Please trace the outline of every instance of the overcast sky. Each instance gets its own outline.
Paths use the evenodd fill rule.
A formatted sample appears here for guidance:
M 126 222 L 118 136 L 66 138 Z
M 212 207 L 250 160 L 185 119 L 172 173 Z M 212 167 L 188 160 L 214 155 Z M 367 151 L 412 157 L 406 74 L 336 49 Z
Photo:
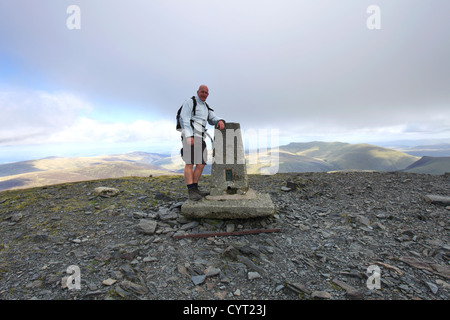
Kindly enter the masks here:
M 232 122 L 240 122 L 242 130 L 278 129 L 280 143 L 313 141 L 371 142 L 412 139 L 450 139 L 450 0 L 291 0 L 247 0 L 243 1 L 223 0 L 0 0 L 0 154 L 33 147 L 52 153 L 52 146 L 76 147 L 117 146 L 130 149 L 141 147 L 149 151 L 169 151 L 180 146 L 179 133 L 175 131 L 175 113 L 184 100 L 193 95 L 201 83 L 209 86 L 210 95 L 207 101 L 217 114 Z M 78 6 L 80 15 L 70 9 L 71 4 Z M 367 10 L 376 4 L 380 11 Z

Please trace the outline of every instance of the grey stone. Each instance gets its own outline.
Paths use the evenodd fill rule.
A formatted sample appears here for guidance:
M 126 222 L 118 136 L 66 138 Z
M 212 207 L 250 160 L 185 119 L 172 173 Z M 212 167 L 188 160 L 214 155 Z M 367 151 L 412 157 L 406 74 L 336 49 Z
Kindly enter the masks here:
M 155 232 L 157 224 L 157 222 L 152 220 L 146 219 L 141 219 L 136 227 L 137 231 L 138 231 L 145 234 L 152 234 Z
M 216 268 L 212 266 L 208 267 L 205 271 L 205 276 L 207 277 L 211 277 L 215 276 L 219 274 L 221 270 L 218 268 Z
M 176 219 L 178 216 L 178 215 L 175 211 L 171 211 L 171 210 L 165 208 L 161 208 L 158 212 L 158 215 L 161 220 L 164 221 Z
M 279 285 L 275 288 L 276 293 L 277 292 L 278 292 L 282 290 L 282 289 L 286 287 L 282 284 L 281 284 Z
M 192 278 L 191 278 L 194 284 L 195 285 L 199 285 L 203 283 L 205 281 L 206 275 L 195 275 L 197 276 L 192 276 Z
M 433 195 L 429 194 L 424 197 L 425 201 L 433 203 L 447 206 L 450 205 L 450 197 L 448 196 Z
M 34 236 L 33 237 L 33 241 L 36 242 L 45 242 L 50 240 L 50 237 L 48 235 L 44 234 L 38 234 Z
M 139 284 L 126 280 L 125 280 L 120 283 L 120 287 L 124 290 L 140 295 L 146 294 L 148 291 L 149 290 L 145 287 Z
M 232 260 L 236 260 L 238 255 L 239 255 L 239 250 L 232 246 L 229 246 L 223 251 L 222 255 L 225 257 L 231 258 Z
M 287 283 L 286 286 L 288 289 L 298 294 L 306 293 L 308 294 L 312 293 L 310 291 L 304 284 L 300 283 Z
M 331 295 L 328 292 L 324 291 L 315 291 L 313 292 L 312 292 L 311 296 L 312 298 L 327 299 L 331 299 Z
M 244 264 L 249 268 L 256 271 L 257 272 L 261 274 L 262 272 L 264 275 L 265 271 L 265 270 L 258 266 L 254 263 L 248 258 L 240 255 L 238 255 L 237 258 L 237 260 Z
M 134 212 L 133 215 L 134 218 L 141 219 L 146 217 L 147 216 L 146 213 L 142 212 Z
M 226 232 L 233 232 L 235 229 L 235 225 L 232 223 L 230 223 L 226 225 Z
M 438 290 L 437 284 L 436 286 L 435 284 L 428 281 L 426 283 L 429 288 L 433 294 L 437 294 Z
M 333 279 L 332 282 L 339 286 L 345 290 L 346 290 L 346 294 L 349 299 L 353 299 L 358 300 L 363 298 L 363 296 L 361 290 L 358 290 L 352 286 L 338 279 Z
M 360 223 L 361 223 L 367 226 L 370 226 L 370 220 L 366 217 L 361 215 L 357 215 L 359 216 L 357 217 Z
M 182 225 L 180 228 L 180 230 L 187 230 L 192 229 L 198 226 L 199 224 L 199 222 L 197 221 L 193 221 Z
M 120 192 L 119 190 L 115 188 L 103 187 L 99 187 L 94 189 L 94 194 L 97 196 L 108 198 L 110 197 L 117 196 Z
M 16 213 L 11 216 L 11 221 L 16 222 L 20 221 L 22 219 L 23 215 L 23 214 L 19 212 L 20 213 Z
M 257 272 L 248 272 L 248 280 L 252 280 L 257 278 L 261 278 L 261 275 Z

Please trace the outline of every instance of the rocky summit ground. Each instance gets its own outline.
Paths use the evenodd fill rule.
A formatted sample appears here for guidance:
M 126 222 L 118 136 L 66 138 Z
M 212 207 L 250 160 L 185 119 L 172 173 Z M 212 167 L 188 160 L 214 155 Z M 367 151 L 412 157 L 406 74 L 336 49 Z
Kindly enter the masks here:
M 126 178 L 74 183 L 0 193 L 0 299 L 133 299 L 178 300 L 215 299 L 263 300 L 324 299 L 338 300 L 355 299 L 395 300 L 401 299 L 447 300 L 450 296 L 450 279 L 449 206 L 427 201 L 425 196 L 429 194 L 448 196 L 450 176 L 397 173 L 350 172 L 346 173 L 314 173 L 280 174 L 269 176 L 249 175 L 250 187 L 259 192 L 269 193 L 275 205 L 275 217 L 247 220 L 188 220 L 180 214 L 180 206 L 188 198 L 182 175 L 142 178 Z M 178 236 L 204 233 L 231 232 L 271 228 L 275 232 L 241 235 L 192 238 Z M 98 187 L 117 188 L 119 193 L 108 197 L 93 192 Z M 201 181 L 204 188 L 208 188 L 209 176 L 204 176 Z M 75 274 L 66 270 L 71 266 L 76 266 Z

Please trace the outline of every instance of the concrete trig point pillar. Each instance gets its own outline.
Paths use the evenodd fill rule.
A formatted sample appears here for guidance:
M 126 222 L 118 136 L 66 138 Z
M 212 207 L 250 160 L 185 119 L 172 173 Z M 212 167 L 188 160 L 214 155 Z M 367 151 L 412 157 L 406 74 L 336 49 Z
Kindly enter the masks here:
M 249 187 L 245 159 L 245 155 L 242 137 L 239 123 L 226 123 L 225 128 L 221 131 L 215 128 L 215 134 L 213 146 L 213 161 L 211 175 L 211 186 L 210 195 L 199 201 L 188 200 L 181 206 L 181 213 L 187 217 L 194 218 L 212 218 L 235 219 L 262 217 L 272 216 L 275 212 L 274 205 L 268 194 L 263 194 L 257 193 Z
M 244 148 L 240 127 L 240 123 L 226 123 L 225 127 L 222 131 L 215 129 L 213 149 L 213 159 L 211 175 L 211 196 L 219 196 L 227 194 L 232 194 L 245 195 L 249 191 Z

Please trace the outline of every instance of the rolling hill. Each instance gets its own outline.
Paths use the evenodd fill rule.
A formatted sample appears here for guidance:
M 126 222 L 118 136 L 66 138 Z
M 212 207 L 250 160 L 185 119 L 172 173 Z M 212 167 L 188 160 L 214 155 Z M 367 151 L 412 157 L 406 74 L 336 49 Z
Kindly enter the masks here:
M 0 165 L 0 191 L 10 189 L 25 188 L 71 182 L 131 176 L 145 177 L 150 175 L 183 174 L 184 163 L 178 155 L 174 156 L 143 152 L 134 152 L 129 154 L 88 157 L 60 158 L 53 157 L 37 160 L 19 162 Z M 395 150 L 367 144 L 353 144 L 338 142 L 309 142 L 307 143 L 292 143 L 278 148 L 278 166 L 276 172 L 284 173 L 289 172 L 318 172 L 341 171 L 399 171 L 403 170 L 410 172 L 439 174 L 450 171 L 448 167 L 448 161 L 439 158 L 427 159 L 417 157 Z M 260 174 L 262 168 L 272 164 L 268 159 L 267 155 L 260 155 L 259 163 L 251 163 L 247 153 L 247 173 L 252 174 Z M 211 165 L 207 165 L 203 174 L 210 174 Z M 209 159 L 212 159 L 210 150 Z
M 34 161 L 20 161 L 22 162 L 9 163 L 0 165 L 0 178 L 9 176 L 32 172 L 43 171 L 40 169 L 35 167 L 34 165 Z
M 0 191 L 10 189 L 25 188 L 56 184 L 63 183 L 112 178 L 117 178 L 127 176 L 138 176 L 142 177 L 153 175 L 178 174 L 177 173 L 156 165 L 150 163 L 168 156 L 164 155 L 141 152 L 135 152 L 122 155 L 110 155 L 90 157 L 62 158 L 53 157 L 37 160 L 0 165 Z
M 450 143 L 439 143 L 441 144 L 420 145 L 412 147 L 393 147 L 391 148 L 405 153 L 416 156 L 443 157 L 450 157 Z
M 397 151 L 390 149 L 367 144 L 353 144 L 338 142 L 310 142 L 308 143 L 291 143 L 285 146 L 279 147 L 280 165 L 280 172 L 297 172 L 312 171 L 316 172 L 327 171 L 350 170 L 398 171 L 406 168 L 420 158 Z
M 438 174 L 436 175 L 444 174 L 450 171 L 450 157 L 432 157 L 424 156 L 419 160 L 415 162 L 402 171 L 405 172 L 415 173 Z

